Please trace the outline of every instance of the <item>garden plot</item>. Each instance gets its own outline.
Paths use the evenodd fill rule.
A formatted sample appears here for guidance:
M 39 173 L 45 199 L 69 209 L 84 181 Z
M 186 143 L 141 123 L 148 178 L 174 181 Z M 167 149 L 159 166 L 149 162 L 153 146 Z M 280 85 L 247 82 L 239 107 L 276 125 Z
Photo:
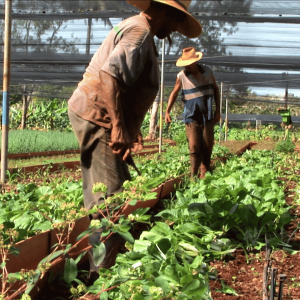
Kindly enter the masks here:
M 274 266 L 287 266 L 286 262 L 298 259 L 297 246 L 298 232 L 292 235 L 298 223 L 290 217 L 289 213 L 296 214 L 296 208 L 288 207 L 285 200 L 287 189 L 290 184 L 297 181 L 298 175 L 297 171 L 298 165 L 297 158 L 293 157 L 290 161 L 285 162 L 285 157 L 271 152 L 250 151 L 239 158 L 235 157 L 227 159 L 226 164 L 218 159 L 213 173 L 204 180 L 193 182 L 186 181 L 182 189 L 176 192 L 176 200 L 164 200 L 165 208 L 158 213 L 157 209 L 150 211 L 140 210 L 138 214 L 130 215 L 132 223 L 148 223 L 142 235 L 133 242 L 128 234 L 126 245 L 131 251 L 119 255 L 116 266 L 110 271 L 103 271 L 98 283 L 105 281 L 105 289 L 118 285 L 115 289 L 107 290 L 107 296 L 113 299 L 127 299 L 128 288 L 133 290 L 129 297 L 136 293 L 136 299 L 151 299 L 160 299 L 172 293 L 175 299 L 210 299 L 210 289 L 214 299 L 254 299 L 261 296 L 262 286 L 261 270 L 264 262 L 264 236 L 266 229 L 261 223 L 261 218 L 266 218 L 272 241 Z M 186 151 L 180 150 L 168 159 L 155 158 L 151 161 L 146 159 L 137 163 L 144 177 L 154 178 L 159 181 L 186 173 L 189 165 Z M 286 282 L 284 286 L 284 298 L 290 293 L 291 297 L 297 297 L 297 268 L 292 263 L 292 267 L 281 268 L 279 272 L 285 272 L 291 283 L 289 290 Z M 73 286 L 72 293 L 79 299 L 79 294 L 90 293 L 85 299 L 99 299 L 99 285 L 95 284 L 87 289 L 73 281 L 72 275 L 68 284 Z M 220 148 L 219 155 L 214 152 L 214 158 L 223 157 L 227 152 Z M 141 266 L 128 272 L 128 267 L 142 261 Z M 285 165 L 290 166 L 293 161 L 293 169 L 288 169 Z M 58 286 L 51 286 L 55 290 L 59 292 Z M 237 212 L 249 212 L 248 219 L 246 214 Z M 290 205 L 293 198 L 288 196 Z M 120 275 L 124 282 L 120 285 Z M 182 282 L 178 278 L 185 278 Z M 106 297 L 104 291 L 101 296 Z M 162 174 L 167 176 L 160 178 Z
M 73 141 L 72 138 L 76 138 L 73 133 L 58 133 L 54 134 L 50 132 L 27 131 L 28 137 L 25 133 L 25 141 L 18 141 L 20 130 L 17 135 L 15 132 L 10 143 L 11 145 L 8 157 L 9 174 L 35 172 L 39 170 L 45 171 L 47 169 L 54 172 L 63 168 L 75 168 L 79 166 L 79 154 L 78 143 Z M 136 152 L 132 152 L 132 156 L 145 156 L 157 153 L 159 150 L 158 140 L 144 140 L 144 145 L 143 149 Z M 162 151 L 163 153 L 168 146 L 175 146 L 176 142 L 165 138 L 162 142 Z M 53 149 L 53 145 L 50 148 L 49 143 L 54 144 L 54 149 L 64 149 L 60 151 L 45 151 L 45 149 Z M 58 137 L 59 137 L 55 143 L 50 141 Z M 33 137 L 39 137 L 39 140 L 32 138 Z M 42 140 L 46 140 L 47 142 L 43 144 Z M 58 143 L 61 147 L 56 147 Z M 17 144 L 17 148 L 13 146 Z M 40 149 L 37 153 L 37 149 Z

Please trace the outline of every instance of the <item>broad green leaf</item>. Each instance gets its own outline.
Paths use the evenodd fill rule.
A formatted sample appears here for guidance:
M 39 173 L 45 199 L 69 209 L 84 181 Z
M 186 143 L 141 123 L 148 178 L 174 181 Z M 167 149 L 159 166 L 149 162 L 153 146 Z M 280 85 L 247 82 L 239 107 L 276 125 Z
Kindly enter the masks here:
M 151 229 L 151 232 L 159 235 L 162 237 L 166 237 L 168 235 L 172 233 L 172 231 L 168 225 L 164 223 L 160 222 L 157 222 L 155 226 Z
M 191 203 L 188 207 L 188 211 L 190 215 L 191 215 L 202 216 L 200 215 L 205 216 L 206 214 L 205 205 L 207 204 L 203 203 Z
M 178 277 L 178 273 L 176 269 L 176 265 L 172 264 L 171 265 L 167 265 L 164 271 L 164 274 L 169 277 L 171 278 L 178 283 L 179 283 L 180 279 L 179 275 Z
M 148 193 L 143 197 L 144 199 L 145 200 L 152 200 L 157 198 L 157 192 L 150 192 L 152 193 Z
M 203 261 L 203 257 L 201 255 L 197 255 L 199 256 L 196 256 L 194 260 L 190 266 L 191 268 L 195 269 L 201 267 L 202 267 Z
M 170 286 L 168 282 L 163 276 L 158 276 L 160 277 L 156 277 L 154 281 L 155 281 L 156 285 L 157 286 L 162 288 L 165 294 L 168 294 L 170 291 Z
M 77 276 L 77 266 L 75 260 L 71 258 L 66 258 L 65 260 L 64 277 L 63 276 L 64 280 L 68 283 L 71 283 Z
M 48 220 L 47 220 L 43 222 L 38 223 L 40 222 L 35 223 L 33 227 L 32 226 L 32 230 L 48 230 L 52 229 L 52 223 Z
M 182 224 L 175 229 L 178 230 L 184 233 L 199 233 L 202 229 L 203 228 L 198 225 L 194 223 L 186 223 Z
M 238 296 L 238 293 L 232 288 L 226 285 L 222 279 L 221 281 L 222 289 L 216 289 L 217 292 L 222 292 L 220 293 L 228 294 L 236 296 Z
M 135 240 L 134 247 L 133 246 L 133 251 L 140 252 L 146 251 L 147 249 L 151 244 L 151 242 L 146 240 Z
M 135 241 L 130 232 L 124 232 L 118 231 L 119 235 L 120 235 L 127 241 L 131 244 L 134 244 Z
M 108 300 L 108 293 L 106 292 L 102 292 L 100 295 L 100 300 Z
M 180 283 L 182 286 L 186 286 L 187 285 L 193 281 L 193 276 L 191 275 L 186 275 L 180 278 Z
M 106 253 L 106 248 L 104 243 L 100 242 L 101 243 L 97 243 L 93 244 L 92 252 L 93 254 L 93 261 L 95 266 L 100 266 L 105 257 Z
M 266 193 L 264 197 L 263 197 L 265 201 L 269 201 L 273 199 L 276 199 L 277 198 L 277 194 L 273 191 L 270 191 Z
M 186 285 L 183 290 L 184 293 L 187 293 L 197 289 L 200 287 L 200 281 L 196 279 L 193 280 Z
M 34 195 L 38 197 L 44 196 L 47 195 L 53 194 L 52 188 L 49 186 L 43 186 L 39 187 L 35 190 Z
M 139 208 L 135 210 L 132 214 L 135 215 L 143 216 L 146 212 L 148 212 L 150 208 L 148 207 L 144 208 Z
M 134 199 L 136 200 L 131 200 L 127 203 L 132 206 L 136 205 L 136 204 L 138 200 Z

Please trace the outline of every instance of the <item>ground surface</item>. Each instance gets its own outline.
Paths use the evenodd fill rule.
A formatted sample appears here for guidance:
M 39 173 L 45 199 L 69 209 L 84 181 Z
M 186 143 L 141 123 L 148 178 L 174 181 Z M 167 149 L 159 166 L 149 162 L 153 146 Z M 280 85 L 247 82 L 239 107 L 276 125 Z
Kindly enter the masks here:
M 262 279 L 265 256 L 265 251 L 249 251 L 246 256 L 243 249 L 238 249 L 232 256 L 228 256 L 222 261 L 213 261 L 209 264 L 216 269 L 217 273 L 216 279 L 210 282 L 213 299 L 251 300 L 262 299 Z M 271 254 L 272 266 L 278 268 L 278 274 L 283 274 L 287 275 L 287 279 L 284 283 L 283 296 L 282 300 L 295 299 L 300 299 L 300 253 L 293 255 L 288 254 L 282 251 L 277 251 Z M 286 202 L 295 207 L 291 211 L 295 218 L 287 228 L 288 235 L 290 235 L 295 231 L 295 234 L 291 237 L 291 241 L 294 245 L 293 249 L 300 249 L 300 234 L 297 226 L 300 220 L 299 215 L 300 208 L 297 203 L 298 196 L 294 190 L 297 184 L 287 178 L 279 178 L 285 182 Z M 28 177 L 20 178 L 17 181 L 24 183 L 34 182 L 36 185 L 44 184 L 52 180 L 65 180 L 69 178 L 80 180 L 80 171 L 76 171 L 67 171 L 62 174 L 48 174 L 46 177 L 33 175 Z M 62 284 L 58 281 L 48 286 L 35 300 L 39 300 L 72 299 L 68 291 L 68 287 Z M 220 144 L 229 148 L 233 154 L 251 141 L 227 141 Z M 273 150 L 275 146 L 276 142 L 268 141 L 262 141 L 253 147 L 253 149 L 266 150 Z M 217 289 L 221 289 L 221 279 L 228 286 L 233 287 L 239 296 L 228 295 L 217 291 Z M 16 182 L 10 182 L 1 187 L 3 191 L 15 190 Z M 92 295 L 86 295 L 83 299 L 93 300 L 100 298 Z M 88 266 L 82 268 L 87 270 Z M 293 166 L 288 166 L 288 168 L 293 168 Z

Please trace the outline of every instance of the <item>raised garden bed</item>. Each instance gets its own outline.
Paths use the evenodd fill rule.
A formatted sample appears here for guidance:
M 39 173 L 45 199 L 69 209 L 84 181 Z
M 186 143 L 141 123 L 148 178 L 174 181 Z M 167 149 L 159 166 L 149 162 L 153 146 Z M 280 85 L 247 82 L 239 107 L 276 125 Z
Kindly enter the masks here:
M 57 163 L 43 164 L 29 166 L 18 168 L 19 167 L 13 168 L 9 168 L 8 170 L 11 175 L 17 173 L 31 173 L 39 171 L 42 172 L 46 171 L 50 172 L 56 172 L 61 170 L 65 168 L 70 169 L 77 169 L 80 165 L 80 161 L 68 161 L 66 162 Z M 41 152 L 27 153 L 9 154 L 8 157 L 10 159 L 29 159 L 34 157 L 57 156 L 61 156 L 69 154 L 79 154 L 79 150 L 71 150 L 67 151 L 53 151 Z M 144 143 L 152 143 L 154 144 L 144 146 L 144 150 L 132 153 L 132 156 L 145 156 L 153 154 L 158 153 L 158 149 L 157 140 L 145 140 Z M 164 145 L 175 146 L 177 142 L 170 140 L 164 140 Z M 152 149 L 154 150 L 147 150 Z
M 234 298 L 239 296 L 231 296 L 223 294 L 219 294 L 214 292 L 213 291 L 214 299 L 250 299 L 249 297 L 256 299 L 254 295 L 253 298 L 251 294 L 246 295 L 245 298 Z M 222 274 L 226 274 L 225 273 L 226 268 L 229 268 L 231 264 L 229 263 L 225 266 L 227 267 L 222 267 L 222 261 L 221 263 L 221 268 L 216 262 L 216 266 L 220 272 L 219 273 L 221 279 Z M 160 192 L 160 197 L 161 199 L 163 195 L 162 192 L 164 188 L 164 184 L 167 185 L 166 182 L 162 185 L 162 189 Z M 218 281 L 218 282 L 215 286 L 215 288 L 221 288 L 220 285 L 220 281 Z M 226 279 L 225 283 L 228 285 L 231 283 L 227 281 L 230 279 Z M 95 298 L 85 298 L 88 299 L 97 299 Z M 256 277 L 259 279 L 256 280 L 260 280 L 260 277 Z M 245 150 L 249 147 L 244 147 L 245 149 Z M 242 263 L 245 264 L 245 261 Z M 249 272 L 247 273 L 250 273 L 250 271 L 248 270 Z M 236 253 L 239 254 L 240 256 L 240 253 Z M 259 271 L 258 267 L 257 270 Z M 230 276 L 230 272 L 229 275 L 227 276 Z M 217 296 L 221 295 L 220 296 L 220 297 Z M 128 214 L 130 213 L 129 211 Z M 168 197 L 167 195 L 166 197 Z M 173 186 L 174 188 L 174 185 Z M 156 202 L 156 199 L 155 200 Z M 237 256 L 238 258 L 238 255 Z M 224 278 L 225 280 L 225 277 Z M 261 287 L 261 284 L 260 285 Z M 212 286 L 213 288 L 213 285 Z

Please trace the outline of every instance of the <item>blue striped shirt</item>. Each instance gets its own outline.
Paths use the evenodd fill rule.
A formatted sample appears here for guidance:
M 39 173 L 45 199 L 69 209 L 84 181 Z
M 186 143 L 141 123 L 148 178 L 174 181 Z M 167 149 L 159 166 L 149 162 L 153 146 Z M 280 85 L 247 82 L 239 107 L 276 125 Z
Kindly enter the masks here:
M 214 90 L 214 86 L 213 73 L 210 67 L 202 65 L 198 65 L 202 75 L 199 81 L 191 74 L 184 70 L 178 73 L 177 77 L 181 81 L 182 87 L 182 99 L 185 105 L 184 112 L 184 117 L 183 119 L 184 123 L 189 123 L 196 120 L 199 121 L 205 125 L 205 123 L 213 118 L 213 114 L 212 107 L 213 109 Z

